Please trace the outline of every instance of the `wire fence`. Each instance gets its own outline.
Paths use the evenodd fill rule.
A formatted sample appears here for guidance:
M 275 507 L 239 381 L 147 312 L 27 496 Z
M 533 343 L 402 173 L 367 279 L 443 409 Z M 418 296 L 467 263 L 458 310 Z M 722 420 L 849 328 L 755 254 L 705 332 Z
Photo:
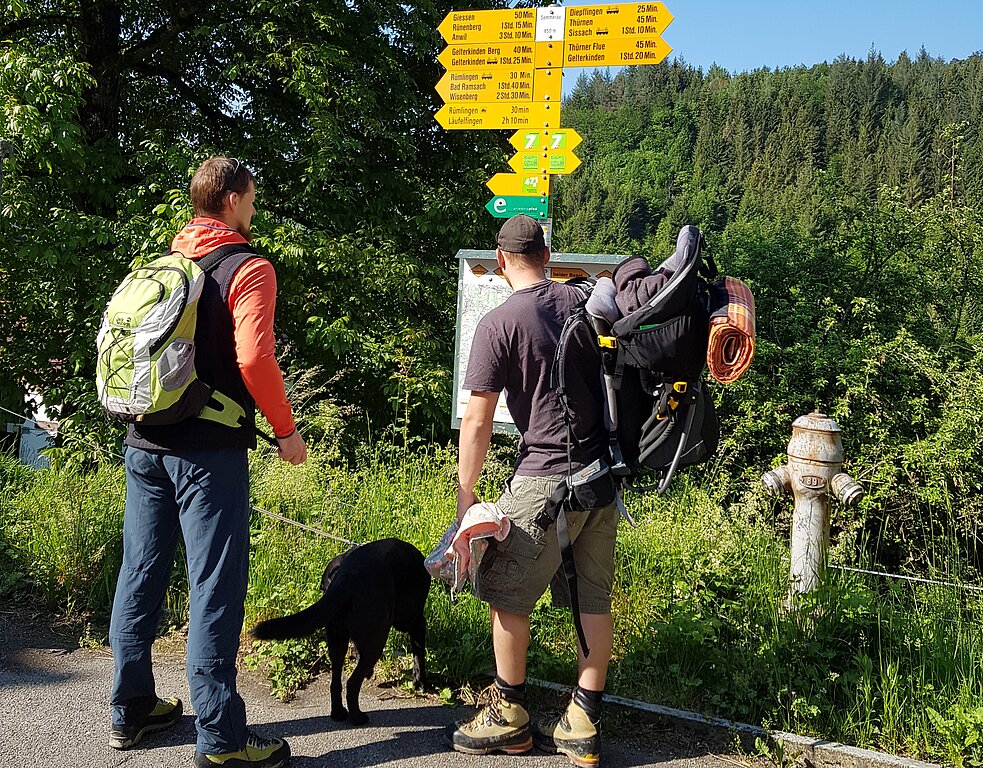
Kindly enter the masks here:
M 828 565 L 828 569 L 914 583 L 951 588 L 974 592 L 983 593 L 983 586 L 964 584 L 948 581 L 848 566 L 834 565 Z M 351 546 L 356 546 L 363 542 L 355 542 L 262 508 L 251 504 L 251 509 L 261 514 L 306 531 Z M 109 457 L 122 461 L 124 457 L 120 454 L 108 450 L 94 443 L 90 446 L 97 451 Z M 0 410 L 21 419 L 27 419 L 25 415 L 0 406 Z
M 250 509 L 261 514 L 314 534 L 351 546 L 357 546 L 361 542 L 355 542 L 345 538 L 334 535 L 325 531 L 289 518 L 285 516 L 251 504 Z M 124 461 L 123 455 L 105 448 L 93 442 L 90 447 L 102 454 L 115 460 Z M 23 419 L 27 417 L 1 406 L 0 410 Z

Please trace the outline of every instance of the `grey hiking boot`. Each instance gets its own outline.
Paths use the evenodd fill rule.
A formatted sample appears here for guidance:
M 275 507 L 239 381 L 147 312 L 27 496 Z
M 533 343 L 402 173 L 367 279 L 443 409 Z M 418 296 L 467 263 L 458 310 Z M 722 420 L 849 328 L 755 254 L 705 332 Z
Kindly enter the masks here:
M 115 749 L 122 750 L 129 749 L 137 745 L 145 734 L 165 729 L 174 725 L 181 719 L 183 712 L 183 705 L 180 699 L 175 698 L 159 699 L 151 712 L 137 722 L 132 724 L 111 727 L 109 741 L 109 746 Z
M 206 754 L 196 751 L 193 765 L 197 768 L 214 768 L 218 766 L 225 768 L 283 768 L 290 763 L 290 749 L 285 740 L 274 738 L 265 738 L 249 730 L 246 745 L 241 751 L 217 754 Z

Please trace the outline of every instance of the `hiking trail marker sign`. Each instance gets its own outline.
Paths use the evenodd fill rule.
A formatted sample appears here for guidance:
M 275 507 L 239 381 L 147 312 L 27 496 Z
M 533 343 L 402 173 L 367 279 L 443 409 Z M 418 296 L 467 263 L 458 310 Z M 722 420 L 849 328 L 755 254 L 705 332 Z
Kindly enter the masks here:
M 549 215 L 549 176 L 571 174 L 582 162 L 573 152 L 582 139 L 575 131 L 560 128 L 560 119 L 563 67 L 648 65 L 662 62 L 673 49 L 660 37 L 674 18 L 662 2 L 640 2 L 602 5 L 484 10 L 450 11 L 437 28 L 448 45 L 437 58 L 447 71 L 435 88 L 445 103 L 434 115 L 439 124 L 447 130 L 489 130 L 518 129 L 511 142 L 518 152 L 507 162 L 514 173 L 497 174 L 487 183 L 496 196 L 484 206 L 493 216 L 504 219 L 523 212 L 545 222 Z M 537 174 L 546 179 L 532 185 L 526 181 Z

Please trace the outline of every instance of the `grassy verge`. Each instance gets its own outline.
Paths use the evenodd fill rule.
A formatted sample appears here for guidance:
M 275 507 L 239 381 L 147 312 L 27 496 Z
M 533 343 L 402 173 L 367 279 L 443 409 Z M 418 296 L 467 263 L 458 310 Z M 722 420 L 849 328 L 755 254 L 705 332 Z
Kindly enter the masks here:
M 641 526 L 620 529 L 615 594 L 616 644 L 608 691 L 621 695 L 957 765 L 975 765 L 983 758 L 982 599 L 978 593 L 949 587 L 888 581 L 830 570 L 827 582 L 790 612 L 785 606 L 788 547 L 777 539 L 758 498 L 724 508 L 703 489 L 681 481 L 671 498 L 633 497 L 627 501 Z M 121 468 L 107 465 L 86 477 L 67 471 L 33 472 L 0 458 L 0 591 L 30 587 L 59 609 L 106 616 L 118 564 L 123 485 Z M 429 552 L 453 513 L 454 457 L 446 451 L 430 451 L 396 461 L 370 460 L 358 471 L 342 471 L 315 448 L 307 465 L 292 468 L 259 450 L 252 460 L 255 505 L 342 538 L 361 541 L 396 535 Z M 291 611 L 314 600 L 323 564 L 346 546 L 257 512 L 252 517 L 252 558 L 246 623 Z M 444 588 L 433 587 L 428 603 L 431 671 L 451 689 L 488 670 L 492 658 L 486 608 L 467 594 L 451 603 Z M 529 671 L 533 676 L 571 683 L 575 674 L 573 631 L 568 613 L 552 608 L 546 599 L 535 609 Z M 250 650 L 251 663 L 263 667 L 280 693 L 287 693 L 326 665 L 323 650 L 314 640 L 262 645 Z M 168 598 L 168 624 L 183 623 L 186 583 L 179 565 Z M 387 652 L 390 674 L 406 665 L 402 636 L 395 635 Z M 508 470 L 497 463 L 486 481 L 485 495 L 491 498 Z M 958 552 L 946 551 L 935 572 L 942 579 Z

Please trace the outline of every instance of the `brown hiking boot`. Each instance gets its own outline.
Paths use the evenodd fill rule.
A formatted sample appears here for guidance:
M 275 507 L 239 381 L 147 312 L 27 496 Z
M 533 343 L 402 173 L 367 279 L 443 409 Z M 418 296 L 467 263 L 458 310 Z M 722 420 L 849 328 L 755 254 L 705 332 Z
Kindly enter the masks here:
M 519 754 L 530 750 L 533 745 L 528 712 L 522 705 L 508 700 L 497 685 L 492 684 L 482 691 L 478 699 L 479 710 L 472 718 L 458 722 L 453 730 L 448 733 L 450 744 L 456 751 L 468 754 L 487 754 L 491 752 L 500 751 L 510 754 Z
M 599 723 L 594 723 L 572 696 L 566 708 L 562 713 L 544 714 L 537 723 L 533 734 L 536 746 L 545 751 L 565 754 L 574 765 L 592 768 L 599 765 L 600 739 Z

